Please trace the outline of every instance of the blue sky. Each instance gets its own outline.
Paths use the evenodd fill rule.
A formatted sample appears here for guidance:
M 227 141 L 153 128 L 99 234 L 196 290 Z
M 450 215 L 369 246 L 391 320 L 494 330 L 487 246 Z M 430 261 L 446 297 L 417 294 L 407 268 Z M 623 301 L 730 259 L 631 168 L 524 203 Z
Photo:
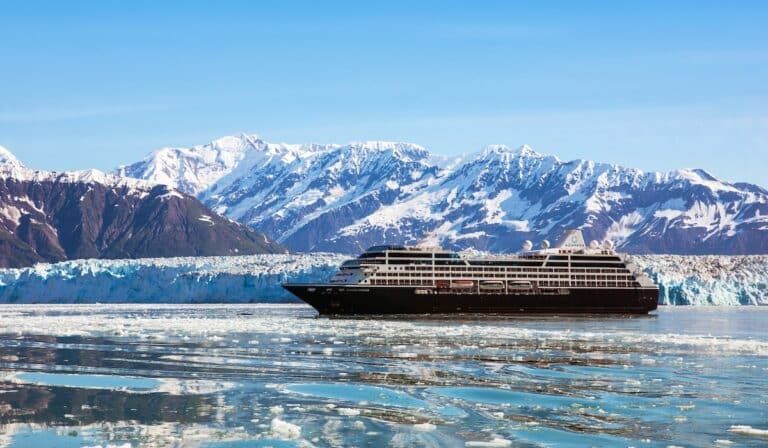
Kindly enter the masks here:
M 530 144 L 537 150 L 566 158 L 587 158 L 655 170 L 700 166 L 730 181 L 749 181 L 768 187 L 768 3 L 764 2 L 538 2 L 164 2 L 29 2 L 4 3 L 0 15 L 0 142 L 30 166 L 49 169 L 107 168 L 136 160 L 158 147 L 194 145 L 235 132 L 257 133 L 274 142 L 340 142 L 377 139 L 414 141 L 440 154 L 467 153 L 491 143 Z

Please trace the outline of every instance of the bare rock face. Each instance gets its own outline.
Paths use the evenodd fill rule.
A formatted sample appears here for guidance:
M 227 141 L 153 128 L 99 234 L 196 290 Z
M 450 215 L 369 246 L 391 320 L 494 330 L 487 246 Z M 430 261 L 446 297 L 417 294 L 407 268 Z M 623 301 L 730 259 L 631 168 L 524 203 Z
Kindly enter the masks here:
M 116 178 L 96 171 L 61 173 L 34 171 L 27 169 L 5 151 L 5 157 L 0 162 L 0 267 L 19 267 L 41 262 L 56 262 L 70 259 L 240 255 L 284 252 L 284 248 L 255 230 L 218 215 L 205 206 L 196 198 L 166 186 Z

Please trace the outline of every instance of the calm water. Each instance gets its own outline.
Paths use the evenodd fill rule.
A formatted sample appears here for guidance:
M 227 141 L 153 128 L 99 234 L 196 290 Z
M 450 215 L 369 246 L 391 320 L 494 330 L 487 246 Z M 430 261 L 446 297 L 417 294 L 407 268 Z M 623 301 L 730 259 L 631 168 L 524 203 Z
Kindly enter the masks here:
M 0 447 L 90 447 L 187 446 L 191 447 L 312 446 L 638 446 L 768 446 L 768 309 L 691 308 L 663 309 L 653 316 L 636 318 L 601 317 L 369 320 L 315 318 L 311 308 L 300 306 L 0 306 Z

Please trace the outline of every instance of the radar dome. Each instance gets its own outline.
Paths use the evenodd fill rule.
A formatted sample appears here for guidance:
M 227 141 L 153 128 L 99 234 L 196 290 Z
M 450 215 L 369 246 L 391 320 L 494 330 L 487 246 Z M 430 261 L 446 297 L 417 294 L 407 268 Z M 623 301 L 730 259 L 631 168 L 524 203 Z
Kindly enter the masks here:
M 589 245 L 591 249 L 597 249 L 600 247 L 600 243 L 596 240 L 592 240 Z
M 529 240 L 524 241 L 524 242 L 522 247 L 523 251 L 528 251 L 532 250 L 533 246 L 533 243 Z
M 542 241 L 541 246 L 542 249 L 548 249 L 550 246 L 550 242 L 546 239 Z
M 614 248 L 614 243 L 610 240 L 605 240 L 603 243 L 604 250 L 605 249 L 610 250 Z

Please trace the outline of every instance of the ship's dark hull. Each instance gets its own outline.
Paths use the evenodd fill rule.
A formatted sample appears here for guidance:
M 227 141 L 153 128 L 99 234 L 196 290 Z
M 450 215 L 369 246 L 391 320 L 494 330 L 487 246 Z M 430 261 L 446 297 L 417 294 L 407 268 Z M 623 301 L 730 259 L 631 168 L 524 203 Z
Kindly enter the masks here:
M 484 313 L 499 314 L 535 314 L 539 313 L 560 314 L 646 314 L 656 309 L 658 302 L 658 290 L 654 288 L 620 289 L 563 289 L 539 292 L 511 293 L 460 293 L 445 291 L 426 294 L 417 294 L 418 287 L 346 286 L 322 284 L 294 284 L 282 285 L 289 291 L 313 307 L 322 315 L 367 315 L 422 314 Z

